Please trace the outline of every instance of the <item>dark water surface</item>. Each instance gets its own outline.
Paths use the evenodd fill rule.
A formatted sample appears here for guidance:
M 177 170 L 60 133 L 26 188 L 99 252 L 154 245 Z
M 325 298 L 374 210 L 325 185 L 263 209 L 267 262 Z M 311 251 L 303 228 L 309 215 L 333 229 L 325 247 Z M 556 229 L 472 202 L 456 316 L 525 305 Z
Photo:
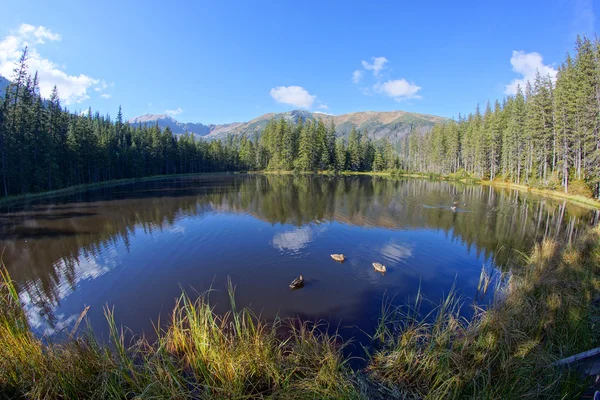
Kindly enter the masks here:
M 228 277 L 236 284 L 237 306 L 250 306 L 265 318 L 297 316 L 306 319 L 327 319 L 349 336 L 358 329 L 370 332 L 381 312 L 383 298 L 393 298 L 396 303 L 411 302 L 420 288 L 422 295 L 436 303 L 455 285 L 463 296 L 475 297 L 482 266 L 501 269 L 518 264 L 518 251 L 525 252 L 545 236 L 573 239 L 583 228 L 596 222 L 599 214 L 566 202 L 537 197 L 526 193 L 482 186 L 412 179 L 392 179 L 362 176 L 336 178 L 250 175 L 215 175 L 148 181 L 2 207 L 0 211 L 0 247 L 4 248 L 3 258 L 19 290 L 33 329 L 39 334 L 51 334 L 72 326 L 86 305 L 91 306 L 88 316 L 98 336 L 107 334 L 103 306 L 115 306 L 116 320 L 136 333 L 151 333 L 159 314 L 165 322 L 182 288 L 192 295 L 214 288 L 211 298 L 219 312 L 227 309 L 226 284 Z M 305 288 L 291 292 L 287 284 L 301 273 L 307 279 Z M 376 260 L 389 268 L 385 275 L 375 272 L 370 264 Z M 344 264 L 331 260 L 330 253 L 344 253 L 348 259 Z M 460 202 L 456 210 L 450 209 L 454 201 Z

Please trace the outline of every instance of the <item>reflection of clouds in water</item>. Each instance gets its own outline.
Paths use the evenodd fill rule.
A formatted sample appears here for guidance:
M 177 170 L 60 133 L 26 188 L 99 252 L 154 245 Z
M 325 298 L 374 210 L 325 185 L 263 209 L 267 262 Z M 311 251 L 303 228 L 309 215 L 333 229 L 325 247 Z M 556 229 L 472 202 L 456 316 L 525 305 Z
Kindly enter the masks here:
M 75 321 L 79 314 L 73 315 L 67 317 L 63 314 L 54 314 L 54 311 L 61 301 L 71 294 L 83 281 L 96 279 L 116 268 L 118 264 L 119 250 L 115 247 L 105 248 L 101 255 L 95 256 L 81 249 L 77 259 L 59 259 L 53 266 L 56 276 L 51 299 L 40 289 L 45 285 L 39 280 L 30 282 L 25 289 L 19 295 L 20 300 L 31 327 L 39 331 L 43 334 L 50 335 L 67 327 Z M 177 235 L 185 234 L 185 227 L 179 224 L 174 223 L 166 229 L 169 233 Z
M 59 261 L 53 266 L 57 276 L 54 296 L 53 300 L 57 303 L 67 297 L 81 281 L 95 279 L 105 274 L 117 266 L 117 249 L 111 248 L 103 258 L 103 262 L 101 265 L 96 259 L 90 258 L 86 258 L 81 254 L 79 262 L 73 262 L 70 267 L 68 263 L 64 260 Z M 80 314 L 72 315 L 67 318 L 62 314 L 54 315 L 54 327 L 50 327 L 44 315 L 48 315 L 48 309 L 44 305 L 48 305 L 48 301 L 45 296 L 37 288 L 42 287 L 41 282 L 37 281 L 29 284 L 26 290 L 23 290 L 19 295 L 22 306 L 32 328 L 36 329 L 40 329 L 44 328 L 42 333 L 47 334 L 51 334 L 62 329 L 72 323 Z M 58 305 L 53 303 L 50 307 L 50 313 Z M 73 277 L 72 281 L 68 277 Z
M 52 335 L 55 333 L 59 332 L 68 327 L 72 324 L 78 319 L 81 314 L 74 314 L 66 318 L 64 314 L 55 315 L 56 319 L 55 323 L 51 326 L 46 324 L 40 318 L 39 325 L 40 326 L 46 325 L 41 333 L 42 334 L 48 336 Z
M 388 242 L 380 249 L 380 253 L 387 259 L 394 262 L 399 262 L 407 259 L 413 256 L 413 246 L 405 244 L 399 244 L 392 242 Z
M 303 226 L 305 227 L 298 228 L 288 231 L 275 234 L 272 240 L 273 247 L 283 251 L 297 252 L 305 247 L 317 236 L 325 231 L 327 227 L 321 226 L 323 227 Z
M 186 231 L 185 227 L 181 225 L 174 224 L 168 228 L 168 230 L 170 233 L 177 234 L 184 234 Z

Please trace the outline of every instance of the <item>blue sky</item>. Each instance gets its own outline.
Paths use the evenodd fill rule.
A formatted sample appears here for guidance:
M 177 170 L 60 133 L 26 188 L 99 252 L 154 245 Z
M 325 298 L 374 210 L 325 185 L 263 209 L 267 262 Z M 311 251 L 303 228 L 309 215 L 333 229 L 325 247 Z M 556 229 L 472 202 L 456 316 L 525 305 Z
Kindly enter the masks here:
M 551 75 L 573 46 L 577 33 L 592 35 L 598 31 L 600 6 L 591 0 L 523 1 L 401 1 L 379 2 L 317 1 L 294 2 L 288 1 L 109 1 L 95 2 L 65 1 L 55 2 L 22 0 L 16 3 L 3 0 L 0 33 L 0 74 L 8 75 L 17 52 L 26 42 L 33 49 L 31 65 L 40 70 L 43 94 L 57 83 L 62 100 L 73 111 L 91 108 L 114 116 L 120 104 L 127 118 L 143 114 L 170 112 L 176 119 L 187 122 L 220 123 L 249 120 L 261 114 L 301 108 L 336 114 L 368 110 L 381 111 L 402 110 L 452 117 L 472 111 L 476 104 L 502 97 L 514 89 L 515 79 L 523 79 L 540 69 Z

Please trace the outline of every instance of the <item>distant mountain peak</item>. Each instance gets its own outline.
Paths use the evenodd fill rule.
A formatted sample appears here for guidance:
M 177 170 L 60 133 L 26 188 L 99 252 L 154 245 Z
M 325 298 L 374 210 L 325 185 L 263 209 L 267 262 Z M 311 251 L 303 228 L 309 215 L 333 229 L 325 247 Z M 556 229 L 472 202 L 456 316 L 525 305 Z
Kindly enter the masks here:
M 156 121 L 165 119 L 177 122 L 174 118 L 167 114 L 145 114 L 140 116 L 132 118 L 128 122 L 133 124 L 137 123 L 141 123 L 154 122 Z
M 207 136 L 211 131 L 211 127 L 200 123 L 183 123 L 176 120 L 168 114 L 147 114 L 132 118 L 128 121 L 131 125 L 136 126 L 147 124 L 150 125 L 158 124 L 163 129 L 167 127 L 175 134 L 178 135 L 186 133 L 194 134 L 200 136 Z

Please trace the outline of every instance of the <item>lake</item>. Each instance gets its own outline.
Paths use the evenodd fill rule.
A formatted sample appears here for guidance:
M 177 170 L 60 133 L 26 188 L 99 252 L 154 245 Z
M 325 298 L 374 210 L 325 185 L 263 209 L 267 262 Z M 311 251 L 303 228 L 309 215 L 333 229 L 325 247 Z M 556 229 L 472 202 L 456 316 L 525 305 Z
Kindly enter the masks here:
M 236 286 L 237 307 L 249 306 L 268 321 L 278 316 L 327 321 L 347 337 L 372 332 L 385 300 L 393 304 L 412 303 L 418 292 L 436 304 L 454 287 L 469 302 L 476 298 L 481 268 L 498 272 L 517 267 L 535 242 L 550 236 L 572 241 L 584 227 L 597 223 L 599 213 L 570 203 L 512 190 L 475 185 L 407 178 L 402 179 L 362 176 L 316 176 L 221 174 L 154 180 L 97 189 L 70 195 L 50 197 L 0 207 L 0 246 L 4 249 L 3 260 L 16 284 L 34 333 L 51 335 L 71 327 L 85 306 L 90 306 L 88 317 L 98 337 L 105 337 L 107 328 L 102 307 L 114 306 L 117 322 L 137 333 L 153 334 L 153 326 L 160 316 L 165 321 L 182 289 L 193 297 L 212 288 L 210 299 L 218 313 L 228 310 L 226 287 L 228 279 Z M 301 273 L 307 282 L 301 290 L 290 290 L 288 284 Z M 373 261 L 387 265 L 387 274 L 377 273 L 372 266 Z M 342 264 L 331 259 L 331 253 L 343 253 L 348 259 Z

